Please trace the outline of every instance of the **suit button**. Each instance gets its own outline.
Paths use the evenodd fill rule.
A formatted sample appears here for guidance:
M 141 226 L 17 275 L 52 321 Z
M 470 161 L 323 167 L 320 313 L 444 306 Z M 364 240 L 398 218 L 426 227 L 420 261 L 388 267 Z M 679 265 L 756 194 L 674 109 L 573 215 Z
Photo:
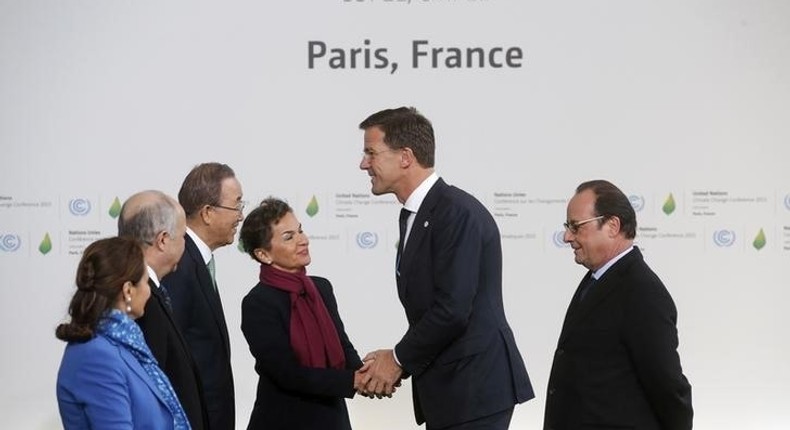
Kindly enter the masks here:
M 556 355 L 559 356 L 560 356 L 564 354 L 564 349 L 560 348 L 558 350 L 557 348 Z
M 549 395 L 553 395 L 555 393 L 555 389 L 553 388 L 549 388 L 548 393 Z

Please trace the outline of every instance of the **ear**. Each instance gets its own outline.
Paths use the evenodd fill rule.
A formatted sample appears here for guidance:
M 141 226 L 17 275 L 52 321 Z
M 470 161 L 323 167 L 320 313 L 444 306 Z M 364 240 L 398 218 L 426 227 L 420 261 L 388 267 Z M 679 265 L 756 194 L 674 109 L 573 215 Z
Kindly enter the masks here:
M 169 234 L 168 232 L 164 231 L 160 231 L 155 237 L 153 244 L 158 250 L 163 251 L 164 251 L 166 247 L 165 242 L 165 238 L 170 235 Z
M 272 259 L 270 255 L 265 249 L 261 248 L 256 248 L 253 252 L 258 261 L 262 263 L 267 265 L 272 263 Z
M 124 301 L 127 297 L 131 297 L 133 294 L 134 289 L 135 289 L 133 284 L 131 281 L 127 281 L 123 284 L 122 289 L 122 294 Z
M 621 222 L 618 216 L 612 216 L 606 220 L 606 223 L 609 227 L 609 236 L 613 238 L 621 234 Z
M 211 221 L 211 215 L 212 209 L 210 205 L 205 205 L 199 210 L 198 214 L 204 225 L 210 225 Z
M 416 158 L 411 148 L 403 147 L 401 153 L 401 157 L 400 164 L 402 168 L 407 168 L 416 162 Z

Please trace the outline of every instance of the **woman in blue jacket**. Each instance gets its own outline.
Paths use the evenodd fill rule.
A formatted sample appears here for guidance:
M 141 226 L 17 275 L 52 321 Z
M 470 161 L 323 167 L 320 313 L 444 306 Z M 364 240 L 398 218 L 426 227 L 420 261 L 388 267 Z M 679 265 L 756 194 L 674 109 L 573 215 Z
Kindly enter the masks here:
M 57 327 L 56 336 L 67 343 L 57 378 L 57 396 L 61 418 L 65 429 L 191 429 L 170 382 L 160 368 L 145 342 L 142 333 L 134 320 L 142 315 L 145 304 L 150 296 L 147 271 L 141 248 L 133 239 L 116 237 L 96 241 L 86 248 L 78 267 L 76 279 L 77 288 L 69 307 L 70 321 Z

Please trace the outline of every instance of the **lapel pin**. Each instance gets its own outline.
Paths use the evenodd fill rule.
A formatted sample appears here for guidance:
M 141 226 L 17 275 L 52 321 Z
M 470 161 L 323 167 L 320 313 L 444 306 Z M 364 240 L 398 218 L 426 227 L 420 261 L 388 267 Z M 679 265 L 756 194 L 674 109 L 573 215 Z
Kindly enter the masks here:
M 429 224 L 429 221 L 426 220 L 424 223 L 424 227 L 427 228 Z

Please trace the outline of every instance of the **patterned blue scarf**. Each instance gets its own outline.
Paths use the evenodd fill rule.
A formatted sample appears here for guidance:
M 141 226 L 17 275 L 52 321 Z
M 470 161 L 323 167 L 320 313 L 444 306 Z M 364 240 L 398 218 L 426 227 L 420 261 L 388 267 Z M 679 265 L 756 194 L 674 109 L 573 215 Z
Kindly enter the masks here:
M 142 332 L 137 324 L 123 312 L 117 309 L 111 309 L 99 322 L 96 329 L 98 333 L 124 346 L 136 358 L 150 378 L 155 384 L 163 398 L 174 419 L 174 430 L 192 430 L 184 411 L 167 377 L 159 367 L 148 346 L 145 342 Z

